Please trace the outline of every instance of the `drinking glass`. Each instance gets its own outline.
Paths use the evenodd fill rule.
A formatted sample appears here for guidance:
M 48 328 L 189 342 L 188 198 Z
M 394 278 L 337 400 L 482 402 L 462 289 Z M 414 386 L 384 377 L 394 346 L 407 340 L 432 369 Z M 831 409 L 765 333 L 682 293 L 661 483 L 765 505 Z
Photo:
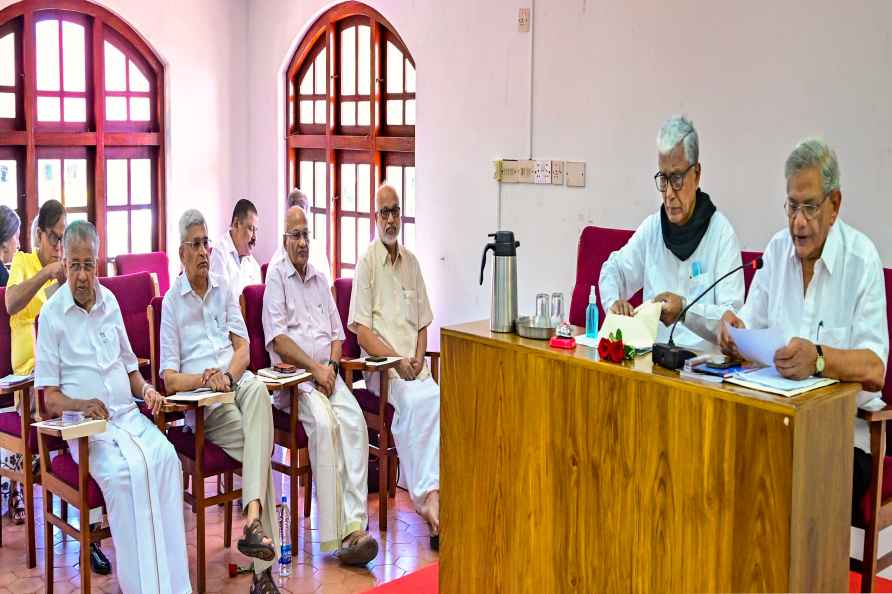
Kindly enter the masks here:
M 539 293 L 536 297 L 536 312 L 534 320 L 534 325 L 544 327 L 549 326 L 551 318 L 550 313 L 549 293 Z
M 551 294 L 551 319 L 552 323 L 551 325 L 556 327 L 564 321 L 564 296 L 562 292 L 555 292 Z

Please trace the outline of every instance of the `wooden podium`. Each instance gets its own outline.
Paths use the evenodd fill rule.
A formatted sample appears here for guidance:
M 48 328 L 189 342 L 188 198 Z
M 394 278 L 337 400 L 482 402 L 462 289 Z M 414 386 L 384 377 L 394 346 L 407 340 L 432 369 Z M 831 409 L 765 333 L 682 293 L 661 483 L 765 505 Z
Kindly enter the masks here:
M 789 399 L 736 387 L 681 380 L 677 374 L 652 365 L 648 356 L 620 365 L 599 361 L 596 350 L 578 346 L 575 352 L 552 349 L 545 342 L 490 332 L 486 320 L 442 329 L 440 591 L 444 593 L 735 592 L 848 591 L 853 429 L 857 384 L 838 384 Z

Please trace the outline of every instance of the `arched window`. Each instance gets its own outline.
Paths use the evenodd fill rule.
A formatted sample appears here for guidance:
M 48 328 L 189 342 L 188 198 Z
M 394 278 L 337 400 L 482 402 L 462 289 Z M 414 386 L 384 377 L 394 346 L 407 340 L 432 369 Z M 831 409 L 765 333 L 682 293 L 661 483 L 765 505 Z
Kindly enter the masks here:
M 358 259 L 374 235 L 374 190 L 385 179 L 397 188 L 403 200 L 403 242 L 412 249 L 415 241 L 415 61 L 394 28 L 375 10 L 359 2 L 347 2 L 333 7 L 317 20 L 303 38 L 291 60 L 286 76 L 287 110 L 286 133 L 287 174 L 285 192 L 299 186 L 310 198 L 310 225 L 314 240 L 325 244 L 335 277 L 352 276 Z
M 21 239 L 23 246 L 30 245 L 30 223 L 45 200 L 57 199 L 65 206 L 69 221 L 82 219 L 94 222 L 102 242 L 100 269 L 104 273 L 107 260 L 120 253 L 150 251 L 165 247 L 163 152 L 163 67 L 160 60 L 136 32 L 112 12 L 84 0 L 29 0 L 0 9 L 0 202 L 17 210 L 23 221 Z

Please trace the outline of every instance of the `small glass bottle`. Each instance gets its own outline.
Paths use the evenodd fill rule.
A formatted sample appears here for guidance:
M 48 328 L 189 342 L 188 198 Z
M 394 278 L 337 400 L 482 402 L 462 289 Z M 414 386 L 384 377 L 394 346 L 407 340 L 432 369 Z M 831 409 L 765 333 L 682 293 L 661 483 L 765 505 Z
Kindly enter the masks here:
M 599 321 L 599 313 L 597 303 L 596 286 L 592 285 L 590 290 L 589 301 L 586 311 L 586 336 L 590 338 L 597 338 Z

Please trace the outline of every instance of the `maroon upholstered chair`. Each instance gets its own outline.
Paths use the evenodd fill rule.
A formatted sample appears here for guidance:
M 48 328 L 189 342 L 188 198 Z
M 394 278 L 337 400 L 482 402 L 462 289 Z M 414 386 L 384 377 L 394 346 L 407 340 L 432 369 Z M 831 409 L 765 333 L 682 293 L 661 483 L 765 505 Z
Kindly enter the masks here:
M 158 283 L 159 295 L 163 297 L 166 293 L 170 285 L 169 264 L 168 255 L 164 252 L 151 252 L 143 254 L 121 254 L 115 257 L 116 270 L 118 275 L 132 274 L 138 272 L 144 272 L 155 273 Z
M 745 295 L 747 295 L 756 272 L 753 268 L 748 267 L 743 269 L 745 285 Z M 754 251 L 741 251 L 742 264 L 746 264 L 762 256 L 762 252 Z
M 140 361 L 140 371 L 146 379 L 150 379 L 150 348 L 148 315 L 147 310 L 152 299 L 157 296 L 155 284 L 150 273 L 146 272 L 139 272 L 111 277 L 100 277 L 99 282 L 113 293 L 119 305 L 130 344 L 135 354 Z
M 203 411 L 194 406 L 167 404 L 155 419 L 157 426 L 165 433 L 177 452 L 184 471 L 184 500 L 189 504 L 196 515 L 197 553 L 197 571 L 196 588 L 199 593 L 206 592 L 206 560 L 205 529 L 207 508 L 224 504 L 224 547 L 229 549 L 231 542 L 233 501 L 242 497 L 242 490 L 234 488 L 233 475 L 241 472 L 241 463 L 226 454 L 224 450 L 205 438 Z M 163 299 L 155 296 L 148 307 L 147 313 L 150 327 L 151 376 L 155 385 L 162 394 L 166 392 L 160 376 L 160 345 L 159 341 Z M 180 415 L 189 410 L 195 411 L 195 428 L 193 432 L 182 426 L 170 426 L 171 414 Z M 216 495 L 205 494 L 205 478 L 218 476 L 218 487 Z M 223 480 L 222 492 L 219 486 L 219 478 L 222 474 Z
M 296 520 L 298 511 L 298 491 L 299 481 L 303 479 L 304 493 L 304 517 L 309 517 L 311 512 L 312 480 L 308 451 L 308 439 L 303 426 L 298 420 L 298 389 L 296 384 L 286 389 L 290 392 L 290 414 L 273 406 L 274 434 L 274 443 L 289 450 L 290 454 L 288 465 L 273 459 L 272 464 L 273 469 L 289 476 L 291 514 Z M 249 337 L 249 369 L 254 372 L 270 366 L 262 322 L 263 297 L 265 290 L 264 284 L 246 286 L 240 298 L 240 303 Z M 297 542 L 299 521 L 291 522 L 292 542 Z M 268 391 L 273 392 L 279 388 L 274 384 L 267 384 Z
M 15 393 L 19 395 L 21 409 L 24 413 L 12 412 L 0 413 L 0 447 L 22 456 L 22 471 L 16 471 L 0 465 L 0 475 L 23 486 L 25 513 L 27 568 L 36 567 L 36 553 L 34 503 L 34 486 L 35 482 L 32 464 L 32 456 L 38 450 L 36 429 L 32 428 L 31 406 L 33 389 L 33 379 L 5 388 L 0 388 L 0 406 L 5 407 L 13 405 Z M 0 377 L 4 377 L 12 373 L 11 360 L 11 335 L 9 315 L 5 303 L 5 288 L 0 288 Z M 0 525 L 0 546 L 2 546 L 2 525 Z M 0 514 L 0 524 L 2 524 L 2 514 Z
M 269 264 L 270 263 L 264 263 L 261 267 L 261 272 L 262 282 L 265 283 L 265 281 Z
M 634 232 L 630 230 L 614 229 L 589 226 L 584 229 L 579 239 L 576 281 L 571 297 L 569 315 L 569 322 L 574 325 L 584 327 L 586 322 L 586 309 L 588 305 L 590 289 L 591 285 L 598 285 L 599 278 L 602 266 L 611 254 L 625 245 L 632 236 Z M 636 306 L 640 304 L 642 299 L 642 292 L 638 291 L 629 301 Z M 601 303 L 600 286 L 598 292 L 599 319 L 603 320 L 605 316 Z
M 883 410 L 871 412 L 858 409 L 858 416 L 869 421 L 871 442 L 872 466 L 870 486 L 860 502 L 854 502 L 853 517 L 853 525 L 864 529 L 863 553 L 862 560 L 850 558 L 850 568 L 860 573 L 862 592 L 871 592 L 876 574 L 892 565 L 892 551 L 879 558 L 878 551 L 878 539 L 880 531 L 892 524 L 892 456 L 886 456 L 888 436 L 886 422 L 892 418 L 892 373 L 888 360 L 886 363 L 884 387 L 882 393 L 886 406 Z M 887 316 L 887 324 L 892 325 L 892 269 L 885 268 L 884 274 Z

